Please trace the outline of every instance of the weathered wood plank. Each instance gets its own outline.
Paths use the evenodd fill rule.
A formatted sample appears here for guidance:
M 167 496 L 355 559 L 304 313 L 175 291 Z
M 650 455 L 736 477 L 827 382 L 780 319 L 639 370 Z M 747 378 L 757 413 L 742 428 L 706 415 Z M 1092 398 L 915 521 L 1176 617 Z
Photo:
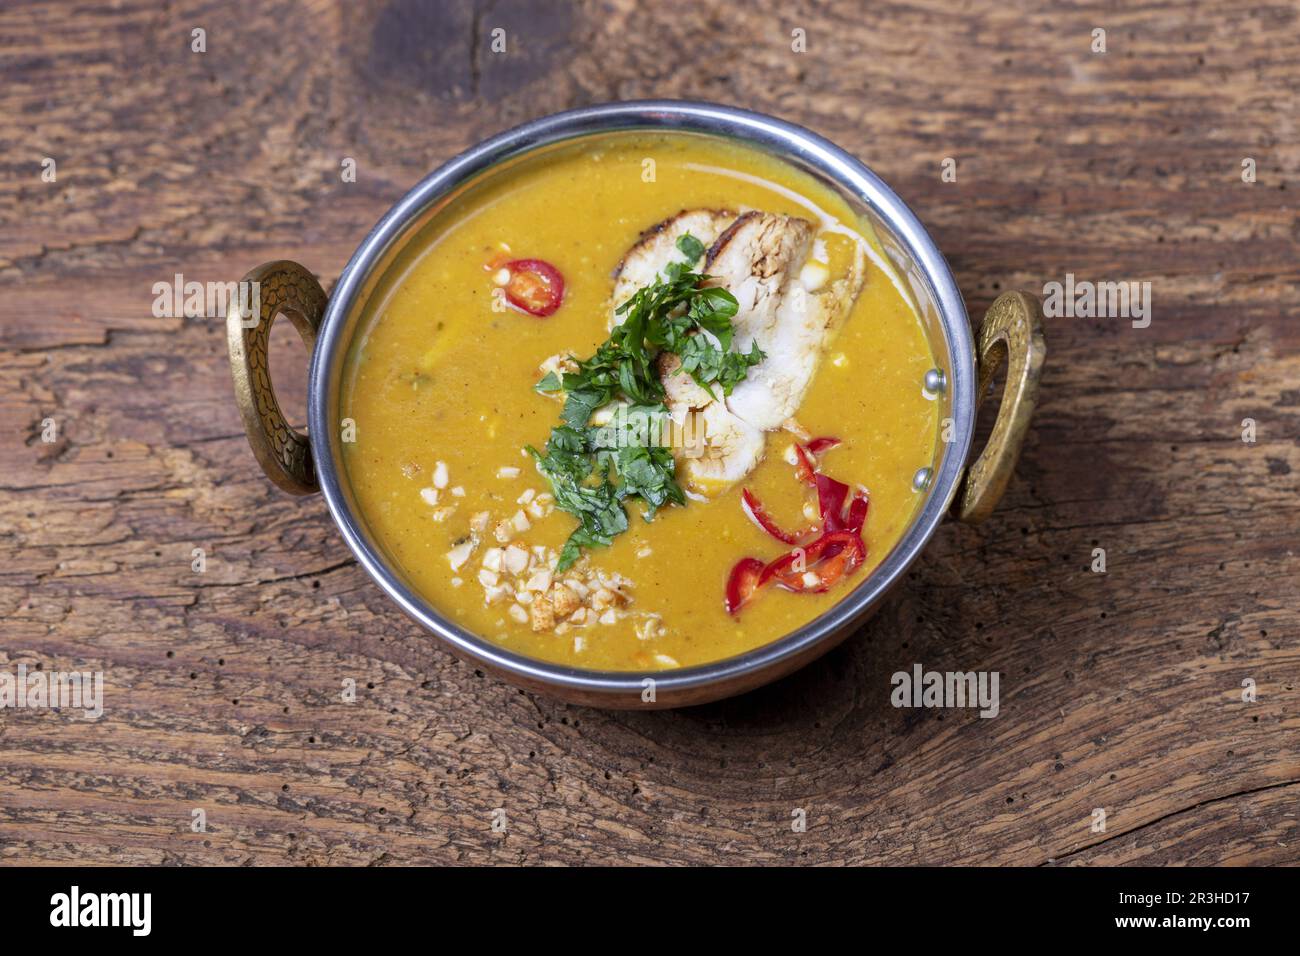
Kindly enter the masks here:
M 1297 863 L 1297 848 L 1300 498 L 1300 332 L 1291 315 L 1300 286 L 1298 13 L 1293 5 L 1135 4 L 1106 12 L 1053 3 L 1031 12 L 983 2 L 959 12 L 936 0 L 820 4 L 800 13 L 772 0 L 740 4 L 495 2 L 156 5 L 129 0 L 110 12 L 62 2 L 11 4 L 1 10 L 0 343 L 0 664 L 105 670 L 105 717 L 0 710 L 0 862 L 375 863 L 420 862 Z M 397 612 L 350 559 L 319 499 L 286 499 L 262 479 L 240 433 L 218 320 L 154 318 L 153 282 L 235 278 L 264 259 L 298 257 L 331 284 L 368 228 L 419 177 L 478 138 L 530 117 L 575 105 L 648 96 L 708 98 L 763 110 L 809 125 L 865 158 L 916 209 L 949 257 L 974 315 L 1002 291 L 1065 277 L 1152 282 L 1152 324 L 1141 330 L 1120 319 L 1053 319 L 1040 413 L 1007 500 L 984 527 L 948 527 L 860 636 L 785 682 L 733 701 L 677 713 L 609 714 L 569 707 L 508 688 L 451 659 Z M 892 708 L 889 675 L 919 662 L 934 670 L 999 670 L 1000 716 Z M 1094 27 L 1107 29 L 1108 53 L 1089 52 Z M 507 54 L 489 52 L 494 28 L 507 30 Z M 190 52 L 193 28 L 207 30 L 207 53 Z M 940 181 L 943 158 L 957 159 L 957 183 Z M 1107 574 L 1090 571 L 1094 547 L 1106 549 Z M 357 159 L 357 182 L 340 181 L 343 158 Z M 58 422 L 58 442 L 40 441 L 43 419 Z M 507 810 L 508 833 L 491 832 L 495 808 Z M 45 156 L 57 160 L 57 182 L 40 180 Z M 1242 419 L 1255 419 L 1258 441 L 1241 442 Z M 207 833 L 190 832 L 193 810 L 206 811 Z M 1257 161 L 1258 182 L 1241 181 L 1245 157 Z M 206 550 L 207 571 L 191 571 L 192 548 Z M 791 51 L 793 29 L 806 30 L 807 53 Z M 808 832 L 791 832 L 795 809 L 807 811 Z

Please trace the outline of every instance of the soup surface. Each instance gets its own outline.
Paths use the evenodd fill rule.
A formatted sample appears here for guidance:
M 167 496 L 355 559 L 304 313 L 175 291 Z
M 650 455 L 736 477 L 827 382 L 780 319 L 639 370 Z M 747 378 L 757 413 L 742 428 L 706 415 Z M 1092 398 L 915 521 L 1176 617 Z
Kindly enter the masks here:
M 921 383 L 934 361 L 918 318 L 863 224 L 834 192 L 772 156 L 718 139 L 680 134 L 613 134 L 548 150 L 495 173 L 450 202 L 381 281 L 348 356 L 340 413 L 355 422 L 355 440 L 343 444 L 346 470 L 364 519 L 398 568 L 432 605 L 471 631 L 525 655 L 597 670 L 656 670 L 713 661 L 758 647 L 817 617 L 862 581 L 900 539 L 920 502 L 911 478 L 934 460 L 938 407 Z M 857 268 L 861 285 L 821 344 L 788 427 L 760 431 L 755 459 L 734 483 L 701 484 L 684 473 L 695 466 L 682 448 L 673 449 L 685 503 L 665 503 L 648 522 L 641 499 L 626 500 L 627 527 L 606 546 L 585 546 L 573 567 L 558 571 L 565 544 L 578 524 L 526 448 L 544 455 L 566 393 L 534 389 L 543 375 L 590 356 L 612 333 L 616 271 L 647 228 L 690 209 L 727 211 L 721 222 L 753 210 L 816 232 L 813 286 L 826 290 Z M 850 514 L 854 497 L 870 502 L 860 534 L 866 556 L 858 563 L 842 545 L 819 551 L 804 534 L 833 528 L 817 492 L 837 487 L 800 470 L 799 450 L 812 447 L 812 465 L 850 488 L 842 514 Z M 743 557 L 767 567 L 801 542 L 807 553 L 730 613 L 726 603 L 732 571 Z M 771 523 L 792 538 L 784 543 L 762 528 L 741 499 L 746 489 Z M 700 258 L 695 269 L 724 265 L 723 258 Z M 710 388 L 725 415 L 720 381 Z M 726 402 L 760 385 L 738 385 Z M 768 365 L 748 369 L 755 381 Z

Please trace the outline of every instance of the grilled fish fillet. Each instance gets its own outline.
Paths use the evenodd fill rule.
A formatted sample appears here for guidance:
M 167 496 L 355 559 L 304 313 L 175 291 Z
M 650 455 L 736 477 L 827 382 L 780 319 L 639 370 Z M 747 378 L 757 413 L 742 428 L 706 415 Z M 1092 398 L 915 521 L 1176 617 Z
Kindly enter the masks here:
M 810 293 L 799 276 L 812 251 L 816 230 L 811 221 L 756 211 L 741 216 L 714 244 L 706 258 L 706 271 L 714 277 L 710 282 L 727 287 L 739 300 L 733 348 L 746 353 L 756 343 L 766 356 L 733 390 L 725 403 L 732 413 L 754 427 L 766 431 L 776 429 L 795 415 L 813 378 L 824 349 L 838 321 L 845 315 L 860 291 L 865 275 L 865 258 L 857 246 L 857 258 L 847 276 L 836 280 L 824 291 Z
M 731 211 L 699 208 L 681 211 L 643 232 L 624 257 L 615 271 L 613 305 L 617 307 L 627 301 L 638 289 L 652 284 L 668 265 L 683 258 L 676 245 L 679 238 L 688 233 L 701 242 L 707 250 L 737 216 Z M 620 323 L 622 316 L 611 316 L 610 327 Z
M 757 339 L 761 347 L 777 324 L 780 305 L 812 249 L 815 232 L 814 225 L 806 220 L 751 210 L 741 215 L 717 239 L 706 254 L 705 270 L 712 278 L 708 284 L 727 288 L 737 299 L 738 311 L 733 320 L 736 347 L 746 352 Z

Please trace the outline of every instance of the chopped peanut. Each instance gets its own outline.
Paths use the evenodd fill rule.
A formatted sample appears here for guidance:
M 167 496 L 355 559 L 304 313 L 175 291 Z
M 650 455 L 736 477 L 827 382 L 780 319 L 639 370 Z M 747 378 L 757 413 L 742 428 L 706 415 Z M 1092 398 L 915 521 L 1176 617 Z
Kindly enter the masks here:
M 550 595 L 543 595 L 532 602 L 530 607 L 531 613 L 531 627 L 534 632 L 550 631 L 556 627 L 556 617 Z
M 550 593 L 550 597 L 556 613 L 560 618 L 566 618 L 579 608 L 582 603 L 578 595 L 563 584 L 556 584 Z
M 505 549 L 503 560 L 505 568 L 512 574 L 518 575 L 527 569 L 529 558 L 528 551 L 518 546 L 513 544 Z
M 467 537 L 454 546 L 446 555 L 453 572 L 458 572 L 472 554 L 475 546 L 475 539 Z

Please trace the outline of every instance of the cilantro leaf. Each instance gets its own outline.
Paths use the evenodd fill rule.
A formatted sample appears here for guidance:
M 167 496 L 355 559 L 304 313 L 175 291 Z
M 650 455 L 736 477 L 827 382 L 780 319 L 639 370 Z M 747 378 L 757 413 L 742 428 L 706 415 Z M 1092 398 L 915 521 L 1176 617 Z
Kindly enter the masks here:
M 702 242 L 688 232 L 681 235 L 676 242 L 677 249 L 682 252 L 688 265 L 694 265 L 704 254 L 705 248 Z
M 656 281 L 638 290 L 614 311 L 621 320 L 589 359 L 576 361 L 576 371 L 546 374 L 534 387 L 538 392 L 565 392 L 562 423 L 553 428 L 544 453 L 528 447 L 538 469 L 550 482 L 557 506 L 577 518 L 579 523 L 560 550 L 557 571 L 568 570 L 586 549 L 608 545 L 629 526 L 624 502 L 639 498 L 645 506 L 641 516 L 648 522 L 667 504 L 685 505 L 687 497 L 675 478 L 675 461 L 670 449 L 662 444 L 667 416 L 664 390 L 654 364 L 658 352 L 675 353 L 690 376 L 714 398 L 713 384 L 728 394 L 765 355 L 755 344 L 747 354 L 731 350 L 738 302 L 725 288 L 704 286 L 709 277 L 691 270 L 705 253 L 704 244 L 688 233 L 679 237 L 675 245 L 685 258 L 668 264 Z M 590 423 L 594 412 L 618 401 L 611 421 L 596 427 Z

